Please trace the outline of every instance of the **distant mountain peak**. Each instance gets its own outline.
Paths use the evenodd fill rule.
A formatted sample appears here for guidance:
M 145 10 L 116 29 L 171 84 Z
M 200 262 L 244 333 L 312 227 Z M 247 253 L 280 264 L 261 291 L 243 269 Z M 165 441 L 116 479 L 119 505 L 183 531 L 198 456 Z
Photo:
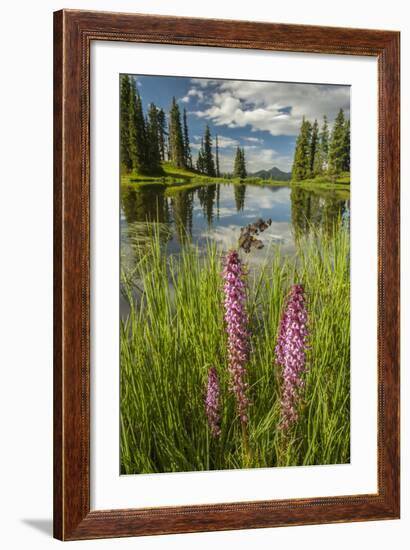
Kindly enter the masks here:
M 291 172 L 284 172 L 275 166 L 270 169 L 266 170 L 260 170 L 250 175 L 256 177 L 263 179 L 270 179 L 280 181 L 289 181 L 291 178 Z

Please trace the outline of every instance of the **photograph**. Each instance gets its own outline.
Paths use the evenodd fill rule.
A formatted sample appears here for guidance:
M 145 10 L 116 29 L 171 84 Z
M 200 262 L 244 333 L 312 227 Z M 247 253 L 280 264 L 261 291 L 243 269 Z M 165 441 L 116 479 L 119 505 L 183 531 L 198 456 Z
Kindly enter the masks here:
M 62 541 L 161 536 L 190 533 L 189 541 L 203 532 L 233 531 L 236 545 L 248 547 L 250 529 L 269 537 L 270 528 L 288 527 L 282 546 L 295 534 L 294 544 L 328 548 L 336 539 L 344 548 L 357 538 L 357 528 L 346 527 L 347 538 L 333 536 L 347 523 L 385 521 L 377 529 L 380 549 L 402 532 L 400 520 L 402 463 L 400 436 L 400 357 L 400 222 L 410 217 L 400 215 L 400 58 L 400 16 L 387 10 L 361 14 L 370 25 L 362 29 L 355 10 L 324 20 L 323 10 L 299 9 L 281 23 L 264 8 L 260 22 L 253 6 L 248 19 L 224 19 L 231 14 L 221 4 L 207 15 L 157 14 L 61 9 L 53 13 L 53 52 L 40 57 L 53 62 L 53 156 L 53 205 L 53 387 L 53 537 Z M 31 109 L 39 120 L 32 146 L 45 152 L 43 134 L 51 129 L 41 112 Z M 34 86 L 35 105 L 51 96 Z M 29 203 L 39 223 L 49 219 Z M 359 528 L 366 540 L 375 540 L 364 524 Z M 14 63 L 16 74 L 27 78 L 21 63 Z M 51 441 L 42 460 L 48 468 Z M 26 186 L 37 198 L 40 186 Z M 41 299 L 35 315 L 47 310 Z M 50 394 L 50 384 L 41 384 L 45 394 Z M 10 411 L 17 397 L 10 391 Z M 47 211 L 51 201 L 38 199 Z M 38 256 L 38 247 L 24 248 Z M 44 72 L 49 87 L 51 70 Z M 32 67 L 38 81 L 38 63 Z
M 350 86 L 321 83 L 274 82 L 151 75 L 119 74 L 120 209 L 120 474 L 144 474 L 339 464 L 350 464 Z

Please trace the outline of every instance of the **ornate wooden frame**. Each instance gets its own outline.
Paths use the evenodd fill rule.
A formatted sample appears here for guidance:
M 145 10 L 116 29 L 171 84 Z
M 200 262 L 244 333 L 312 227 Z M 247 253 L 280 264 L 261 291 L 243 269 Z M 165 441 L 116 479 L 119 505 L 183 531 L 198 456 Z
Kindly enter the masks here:
M 54 13 L 54 355 L 54 536 L 66 540 L 266 527 L 334 522 L 343 522 L 398 518 L 400 506 L 399 445 L 399 250 L 399 50 L 400 36 L 398 32 L 217 20 L 211 20 L 143 15 L 64 10 Z M 89 198 L 90 189 L 89 98 L 90 45 L 92 40 L 100 40 L 240 48 L 282 51 L 344 54 L 376 57 L 378 62 L 379 112 L 378 207 L 378 486 L 378 494 L 305 499 L 267 501 L 125 510 L 90 510 L 89 485 L 90 454 L 89 449 L 90 417 L 89 368 L 90 336 L 89 268 L 90 264 L 89 233 L 90 221 Z

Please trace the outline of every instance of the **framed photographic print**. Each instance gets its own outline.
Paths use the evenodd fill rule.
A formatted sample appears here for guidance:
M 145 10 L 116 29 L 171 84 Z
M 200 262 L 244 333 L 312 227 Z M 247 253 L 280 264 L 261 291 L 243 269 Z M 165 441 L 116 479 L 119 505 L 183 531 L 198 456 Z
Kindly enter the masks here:
M 399 518 L 399 32 L 64 10 L 54 13 L 54 239 L 54 536 L 66 540 Z

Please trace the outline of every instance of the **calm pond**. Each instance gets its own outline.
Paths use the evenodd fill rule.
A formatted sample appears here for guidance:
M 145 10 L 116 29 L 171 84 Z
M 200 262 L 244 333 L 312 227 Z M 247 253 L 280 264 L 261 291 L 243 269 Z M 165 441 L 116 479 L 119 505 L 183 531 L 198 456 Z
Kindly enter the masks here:
M 207 241 L 211 238 L 223 251 L 237 245 L 241 227 L 254 222 L 259 218 L 272 220 L 271 225 L 260 237 L 265 245 L 263 249 L 255 251 L 251 254 L 253 261 L 261 261 L 274 247 L 269 245 L 279 245 L 283 253 L 292 253 L 295 248 L 295 239 L 299 236 L 307 233 L 312 226 L 330 230 L 334 222 L 340 217 L 349 219 L 350 213 L 349 191 L 332 190 L 311 190 L 281 186 L 240 185 L 227 183 L 227 184 L 209 184 L 187 189 L 170 188 L 159 184 L 148 185 L 132 188 L 123 188 L 121 193 L 121 243 L 123 262 L 129 255 L 130 244 L 142 239 L 147 232 L 146 222 L 153 222 L 157 220 L 162 224 L 160 233 L 163 243 L 167 242 L 167 250 L 169 254 L 176 254 L 188 239 L 200 247 L 205 249 Z
M 336 219 L 350 220 L 350 209 L 349 192 L 334 190 L 309 190 L 284 186 L 237 185 L 228 183 L 224 184 L 209 184 L 187 189 L 171 188 L 157 184 L 121 189 L 121 267 L 128 273 L 133 272 L 136 260 L 135 247 L 145 243 L 149 233 L 149 224 L 159 221 L 159 235 L 169 254 L 178 254 L 185 242 L 191 241 L 205 252 L 209 240 L 213 240 L 223 252 L 238 244 L 240 228 L 261 218 L 273 220 L 271 224 L 259 237 L 265 246 L 259 250 L 253 249 L 245 258 L 251 270 L 264 262 L 280 248 L 281 254 L 290 255 L 295 251 L 295 239 L 306 234 L 314 226 L 330 232 Z M 125 319 L 130 311 L 126 301 L 122 295 L 120 301 L 121 317 Z

